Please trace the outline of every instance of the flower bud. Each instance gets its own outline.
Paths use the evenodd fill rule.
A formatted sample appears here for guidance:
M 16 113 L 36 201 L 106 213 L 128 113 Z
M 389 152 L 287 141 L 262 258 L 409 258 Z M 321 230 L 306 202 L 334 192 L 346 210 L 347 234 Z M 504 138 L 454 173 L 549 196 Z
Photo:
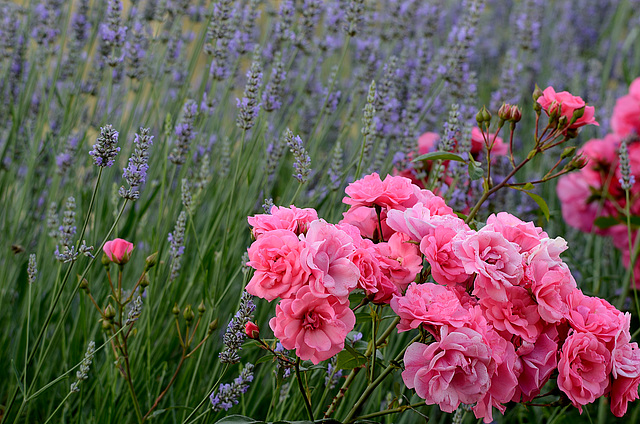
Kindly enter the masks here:
M 188 305 L 187 305 L 183 312 L 183 316 L 188 325 L 189 324 L 194 320 L 195 315 L 190 304 Z
M 116 238 L 116 239 L 108 241 L 104 244 L 103 249 L 106 256 L 113 262 L 120 265 L 124 265 L 129 261 L 131 253 L 133 249 L 134 245 L 124 239 Z
M 79 280 L 79 289 L 87 292 L 89 291 L 89 287 L 87 279 L 85 278 L 80 279 L 80 276 L 78 276 Z
M 491 113 L 488 111 L 484 105 L 481 110 L 482 115 L 485 122 L 489 123 L 491 121 L 492 117 Z
M 484 123 L 484 118 L 482 114 L 482 110 L 479 110 L 476 115 L 475 118 L 478 124 L 478 125 L 482 125 L 483 121 Z
M 145 270 L 147 270 L 157 265 L 158 252 L 155 252 L 147 257 L 145 261 Z
M 111 263 L 111 261 L 107 255 L 103 253 L 101 260 L 102 265 L 108 268 Z
M 259 330 L 258 326 L 254 323 L 250 321 L 249 320 L 245 326 L 245 332 L 247 336 L 248 337 L 255 340 L 259 339 Z
M 568 119 L 567 117 L 563 115 L 564 116 L 560 116 L 557 121 L 557 129 L 560 130 L 564 129 L 568 124 Z
M 520 109 L 517 105 L 512 105 L 511 108 L 510 112 L 511 116 L 511 121 L 515 123 L 516 123 L 520 121 L 522 117 L 522 113 Z
M 566 147 L 563 151 L 561 155 L 561 159 L 565 159 L 566 158 L 571 157 L 574 155 L 577 148 L 574 146 L 570 146 L 572 147 Z
M 217 318 L 209 324 L 208 329 L 208 334 L 210 334 L 214 332 L 218 327 L 218 320 Z
M 535 103 L 537 103 L 538 98 L 542 96 L 543 96 L 543 92 L 536 84 L 532 96 Z
M 110 322 L 112 322 L 116 314 L 116 312 L 112 305 L 110 304 L 108 304 L 104 311 L 104 317 Z
M 583 116 L 585 112 L 586 106 L 582 106 L 581 108 L 574 110 L 572 117 L 570 122 L 573 124 L 574 123 Z
M 101 322 L 101 324 L 103 331 L 107 331 L 111 328 L 111 324 L 108 320 L 104 319 L 102 319 Z
M 501 120 L 505 121 L 509 121 L 512 119 L 511 110 L 511 105 L 503 103 L 503 105 L 499 108 L 498 112 L 498 116 Z
M 180 310 L 177 304 L 178 303 L 174 303 L 174 307 L 172 308 L 172 312 L 176 317 L 180 314 Z
M 145 288 L 149 286 L 150 285 L 150 281 L 147 273 L 144 273 L 142 277 L 141 276 L 140 287 Z
M 206 310 L 205 304 L 202 300 L 200 304 L 199 304 L 197 309 L 199 314 L 202 315 Z
M 584 155 L 580 154 L 572 158 L 571 162 L 568 165 L 569 170 L 576 170 L 584 168 L 587 164 L 588 160 Z

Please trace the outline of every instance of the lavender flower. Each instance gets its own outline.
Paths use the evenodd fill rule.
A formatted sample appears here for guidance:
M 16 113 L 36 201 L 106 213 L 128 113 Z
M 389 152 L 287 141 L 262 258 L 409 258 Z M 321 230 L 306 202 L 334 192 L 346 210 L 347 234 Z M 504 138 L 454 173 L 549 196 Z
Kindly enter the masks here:
M 331 189 L 335 191 L 339 189 L 342 179 L 343 157 L 342 159 L 343 152 L 340 141 L 338 140 L 335 145 L 332 152 L 332 159 L 328 173 L 331 184 Z
M 236 121 L 236 125 L 243 130 L 247 130 L 253 127 L 261 105 L 257 102 L 259 98 L 258 92 L 259 92 L 262 80 L 262 68 L 258 58 L 259 58 L 259 51 L 256 51 L 254 55 L 254 59 L 248 72 L 247 73 L 247 81 L 242 99 L 236 99 L 237 105 L 239 112 Z
M 273 142 L 269 143 L 266 149 L 266 158 L 265 173 L 270 180 L 273 177 L 282 157 L 283 156 L 286 144 L 286 137 L 287 133 L 285 132 L 281 138 L 276 138 Z
M 125 326 L 131 325 L 136 322 L 141 314 L 143 305 L 141 296 L 137 296 L 134 301 L 128 313 L 127 318 L 125 322 Z
M 124 53 L 120 51 L 124 45 L 127 28 L 121 25 L 122 4 L 120 0 L 108 0 L 106 15 L 106 22 L 101 23 L 99 29 L 100 38 L 101 42 L 100 47 L 100 53 L 103 60 L 112 67 L 117 66 L 123 59 Z
M 240 301 L 240 306 L 234 317 L 231 320 L 223 337 L 224 349 L 219 355 L 220 361 L 223 363 L 233 364 L 240 361 L 240 357 L 238 353 L 246 336 L 245 329 L 246 324 L 251 318 L 256 307 L 250 294 L 245 291 L 243 291 Z
M 187 210 L 191 210 L 193 200 L 191 192 L 190 185 L 188 179 L 184 178 L 183 177 L 181 184 L 181 193 L 182 203 Z
M 619 165 L 621 177 L 619 180 L 622 189 L 627 191 L 630 190 L 635 183 L 635 176 L 631 174 L 631 169 L 629 157 L 628 144 L 628 139 L 623 139 L 620 145 L 618 150 L 619 160 Z
M 358 26 L 361 22 L 363 17 L 364 4 L 364 0 L 350 0 L 347 8 L 346 17 L 346 23 L 344 27 L 345 32 L 351 37 L 355 36 L 357 34 Z
M 79 386 L 82 382 L 88 378 L 88 373 L 94 357 L 95 353 L 95 341 L 90 341 L 88 345 L 83 359 L 80 365 L 79 369 L 76 373 L 77 380 L 71 384 L 70 391 L 73 392 L 79 392 Z
M 68 138 L 65 144 L 65 150 L 61 153 L 56 156 L 56 163 L 58 168 L 57 172 L 61 175 L 65 175 L 69 169 L 73 166 L 76 158 L 76 150 L 81 138 L 78 134 L 74 134 Z
M 94 159 L 95 164 L 100 167 L 109 167 L 113 165 L 116 156 L 120 150 L 120 147 L 116 147 L 118 140 L 119 133 L 109 124 L 100 128 L 100 135 L 97 139 L 97 143 L 93 145 L 93 149 L 88 153 L 95 158 Z
M 325 384 L 330 390 L 334 388 L 339 380 L 342 376 L 342 370 L 335 370 L 335 359 L 334 359 L 328 363 L 327 368 L 327 374 L 325 377 Z
M 279 52 L 275 55 L 269 82 L 266 85 L 262 97 L 263 107 L 265 111 L 270 112 L 279 109 L 282 104 L 281 100 L 282 86 L 287 74 L 284 68 L 285 65 L 283 61 L 281 52 Z
M 182 257 L 185 249 L 184 242 L 186 223 L 187 216 L 185 211 L 181 211 L 175 225 L 173 233 L 169 233 L 168 238 L 170 245 L 169 249 L 170 253 L 171 261 L 170 276 L 169 281 L 172 282 L 179 276 L 179 272 L 181 268 Z
M 190 144 L 195 135 L 193 131 L 195 118 L 198 111 L 198 107 L 196 102 L 192 100 L 187 100 L 184 105 L 183 110 L 183 114 L 181 122 L 175 127 L 175 134 L 177 138 L 175 146 L 169 156 L 169 160 L 173 163 L 179 165 L 184 164 L 189 150 Z
M 51 202 L 48 211 L 47 218 L 47 222 L 48 236 L 57 239 L 59 235 L 59 229 L 60 225 L 59 218 L 57 211 L 57 205 L 55 202 Z
M 444 151 L 452 152 L 455 148 L 456 142 L 457 137 L 460 130 L 460 125 L 459 116 L 460 118 L 459 108 L 458 104 L 453 103 L 450 108 L 448 119 L 444 125 L 443 136 L 439 143 L 438 149 Z
M 67 200 L 65 206 L 65 211 L 63 215 L 62 226 L 61 224 L 58 230 L 59 231 L 58 238 L 60 245 L 64 247 L 64 248 L 69 247 L 73 244 L 73 239 L 76 233 L 75 212 L 76 206 L 75 198 L 70 196 Z
M 0 5 L 0 13 L 2 17 L 1 21 L 0 40 L 0 58 L 10 58 L 17 40 L 17 33 L 20 23 L 14 8 L 9 6 L 8 4 Z
M 230 167 L 231 159 L 231 145 L 229 137 L 225 137 L 221 144 L 221 148 L 219 161 L 220 165 L 218 172 L 219 178 L 224 178 L 228 175 Z
M 218 391 L 211 394 L 210 399 L 214 411 L 228 410 L 239 403 L 239 397 L 243 394 L 247 392 L 250 384 L 253 380 L 253 371 L 254 367 L 252 363 L 247 363 L 237 378 L 231 384 L 222 384 L 219 386 Z
M 307 153 L 299 136 L 294 137 L 292 132 L 287 128 L 285 136 L 286 143 L 293 155 L 295 160 L 293 165 L 295 172 L 293 175 L 302 185 L 307 181 L 310 171 L 311 160 Z
M 232 41 L 236 51 L 239 55 L 242 55 L 253 49 L 253 45 L 252 40 L 256 22 L 257 22 L 260 15 L 260 10 L 258 10 L 258 5 L 260 0 L 249 0 L 248 4 L 245 5 L 243 13 L 242 22 L 235 34 L 235 36 Z
M 209 153 L 205 153 L 202 157 L 198 174 L 194 183 L 194 186 L 198 192 L 202 191 L 211 180 L 210 157 Z
M 126 74 L 129 78 L 134 79 L 141 80 L 144 76 L 146 72 L 146 68 L 145 59 L 147 54 L 148 42 L 145 32 L 145 28 L 139 20 L 136 20 L 133 25 L 133 29 L 130 33 L 130 39 L 125 43 L 126 59 Z
M 147 128 L 140 128 L 140 134 L 135 134 L 134 145 L 135 145 L 134 152 L 130 158 L 128 165 L 124 170 L 123 177 L 128 183 L 130 187 L 128 190 L 121 186 L 118 193 L 123 198 L 136 201 L 139 198 L 141 186 L 145 184 L 148 168 L 149 150 L 153 143 L 153 136 L 149 135 L 150 130 Z
M 314 32 L 321 13 L 323 4 L 321 0 L 304 0 L 301 8 L 302 14 L 299 24 L 299 32 L 295 40 L 295 45 L 306 54 L 310 53 L 310 42 L 313 38 Z
M 44 0 L 43 2 L 38 4 L 34 9 L 35 15 L 35 23 L 33 24 L 32 35 L 38 45 L 42 47 L 46 52 L 50 52 L 55 44 L 55 40 L 59 32 L 56 28 L 56 23 L 57 11 L 53 1 L 49 0 Z
M 28 262 L 27 272 L 29 285 L 33 284 L 35 281 L 37 277 L 38 272 L 37 268 L 36 255 L 34 254 L 30 254 Z
M 273 208 L 274 204 L 273 199 L 271 198 L 267 198 L 264 200 L 264 204 L 263 202 L 262 207 L 266 214 L 271 214 L 271 209 Z
M 221 0 L 215 3 L 212 18 L 208 27 L 205 48 L 205 52 L 213 56 L 210 68 L 210 75 L 215 79 L 221 81 L 226 79 L 229 73 L 228 66 L 228 59 L 229 45 L 232 36 L 231 25 L 232 11 L 231 0 Z

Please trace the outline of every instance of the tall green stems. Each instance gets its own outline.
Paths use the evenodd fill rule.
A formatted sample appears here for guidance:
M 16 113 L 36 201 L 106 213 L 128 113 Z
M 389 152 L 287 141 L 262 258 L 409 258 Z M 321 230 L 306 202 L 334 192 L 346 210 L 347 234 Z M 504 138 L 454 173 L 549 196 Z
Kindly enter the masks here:
M 299 389 L 304 400 L 305 406 L 310 420 L 314 422 L 313 410 L 306 390 L 302 381 L 302 376 L 300 370 L 300 364 L 301 360 L 298 356 L 295 366 L 296 377 L 298 384 Z

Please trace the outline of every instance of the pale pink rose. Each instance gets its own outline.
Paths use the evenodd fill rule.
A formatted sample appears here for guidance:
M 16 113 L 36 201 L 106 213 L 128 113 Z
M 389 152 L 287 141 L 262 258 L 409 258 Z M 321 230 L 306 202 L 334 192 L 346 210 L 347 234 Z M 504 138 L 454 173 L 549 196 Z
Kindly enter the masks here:
M 541 261 L 545 262 L 550 267 L 557 266 L 561 266 L 563 262 L 559 255 L 568 248 L 567 241 L 560 237 L 553 238 L 555 239 L 547 238 L 541 239 L 539 244 L 529 251 L 526 255 L 526 262 L 530 264 Z
M 421 203 L 430 210 L 432 216 L 444 216 L 449 215 L 457 217 L 453 209 L 448 206 L 442 197 L 436 195 L 429 190 L 421 188 L 413 184 L 414 196 L 417 202 L 414 204 Z
M 480 400 L 489 389 L 496 366 L 491 356 L 491 349 L 486 344 L 481 334 L 469 328 L 464 327 L 449 331 L 448 326 L 441 327 L 440 341 L 427 345 L 420 343 L 414 343 L 407 348 L 404 357 L 405 369 L 402 373 L 403 381 L 408 388 L 414 388 L 417 395 L 424 399 L 427 404 L 438 404 L 442 411 L 452 413 L 461 403 L 472 404 Z
M 378 243 L 376 246 L 380 255 L 379 258 L 381 271 L 397 286 L 399 290 L 404 290 L 410 282 L 414 281 L 416 277 L 422 269 L 422 259 L 419 253 L 418 246 L 410 242 L 409 236 L 402 233 L 394 233 L 387 243 Z
M 581 332 L 587 332 L 596 336 L 604 343 L 609 345 L 613 345 L 615 338 L 623 327 L 625 322 L 624 315 L 606 300 L 596 297 L 585 296 L 580 289 L 575 289 L 567 296 L 568 310 L 567 318 L 572 328 Z
M 303 246 L 294 232 L 284 229 L 275 229 L 262 234 L 248 249 L 249 262 L 246 264 L 256 270 L 246 287 L 247 292 L 253 295 L 271 301 L 278 297 L 288 298 L 307 283 L 310 273 L 301 267 L 300 254 Z
M 290 208 L 274 206 L 271 209 L 270 214 L 258 214 L 248 218 L 248 223 L 253 227 L 252 231 L 253 235 L 256 239 L 264 233 L 278 229 L 283 229 L 291 231 L 298 235 L 305 233 L 310 222 L 318 219 L 317 211 L 311 208 L 301 209 L 291 205 Z
M 348 304 L 341 303 L 339 299 L 332 296 L 320 298 L 313 294 L 308 286 L 304 286 L 296 293 L 294 298 L 284 299 L 276 306 L 276 316 L 270 320 L 269 325 L 285 349 L 296 349 L 296 355 L 303 360 L 309 360 L 315 364 L 332 357 L 343 349 L 347 333 L 352 330 L 355 324 L 355 316 Z
M 584 114 L 568 127 L 568 129 L 576 129 L 585 125 L 593 124 L 594 125 L 599 125 L 595 120 L 594 116 L 595 110 L 593 106 L 587 106 L 583 99 L 570 93 L 565 91 L 556 93 L 553 87 L 548 87 L 543 91 L 543 95 L 539 97 L 537 101 L 545 112 L 549 115 L 559 110 L 560 115 L 566 117 L 569 123 L 571 122 L 575 111 L 584 107 Z
M 595 334 L 579 331 L 573 331 L 564 342 L 561 351 L 558 366 L 559 374 L 557 380 L 558 387 L 567 395 L 575 407 L 582 413 L 582 406 L 592 402 L 604 394 L 609 385 L 609 374 L 611 370 L 611 355 L 609 349 L 599 339 Z
M 640 351 L 636 342 L 630 343 L 631 338 L 630 329 L 631 314 L 627 312 L 623 316 L 620 330 L 616 336 L 614 342 L 614 346 L 612 350 L 612 374 L 614 378 L 626 377 L 627 378 L 636 378 L 640 377 Z
M 335 226 L 318 219 L 310 224 L 307 234 L 303 237 L 304 246 L 300 253 L 300 261 L 303 270 L 309 274 L 309 286 L 312 293 L 319 297 L 335 296 L 343 301 L 348 302 L 348 296 L 351 291 L 356 288 L 360 276 L 358 268 L 350 259 L 355 250 L 353 239 L 346 233 Z
M 525 288 L 517 286 L 505 287 L 505 292 L 507 297 L 506 301 L 497 301 L 490 297 L 481 297 L 479 303 L 483 308 L 485 315 L 490 323 L 504 336 L 509 338 L 513 335 L 521 337 L 524 341 L 534 342 L 538 337 L 543 327 L 538 310 L 538 306 Z
M 383 236 L 385 239 L 393 234 L 393 230 L 389 228 L 386 222 L 387 215 L 386 210 L 382 210 L 379 223 L 377 214 L 374 208 L 362 206 L 356 206 L 352 207 L 343 214 L 344 218 L 340 222 L 340 224 L 349 224 L 355 226 L 360 232 L 361 236 L 371 239 L 378 240 L 380 239 L 380 226 L 382 226 Z
M 506 240 L 502 234 L 492 231 L 486 231 L 482 230 L 454 240 L 453 245 L 454 252 L 461 260 L 467 274 L 477 273 L 474 294 L 481 289 L 484 294 L 492 297 L 497 301 L 507 301 L 505 288 L 518 284 L 523 275 L 522 257 L 519 252 L 516 245 Z
M 518 379 L 518 388 L 514 396 L 513 401 L 520 402 L 521 398 L 525 401 L 530 401 L 538 395 L 544 385 L 549 379 L 552 373 L 557 368 L 558 354 L 558 332 L 555 326 L 547 326 L 545 330 L 538 338 L 535 342 L 531 342 L 523 341 L 517 350 L 518 359 L 521 369 Z
M 547 261 L 540 259 L 534 257 L 525 268 L 526 279 L 531 281 L 531 287 L 529 288 L 535 297 L 538 307 L 538 312 L 543 320 L 549 323 L 556 323 L 564 319 L 567 315 L 569 311 L 567 298 L 576 287 L 576 283 L 570 272 L 569 268 L 563 262 L 559 265 L 554 265 Z
M 510 242 L 515 243 L 518 247 L 520 253 L 528 252 L 540 244 L 541 240 L 548 237 L 547 233 L 540 228 L 535 226 L 532 222 L 525 222 L 514 216 L 504 211 L 499 213 L 490 215 L 487 219 L 487 225 L 483 228 L 486 230 L 491 230 L 501 234 Z
M 417 204 L 403 211 L 397 210 L 388 210 L 386 223 L 389 227 L 397 232 L 405 233 L 412 240 L 418 242 L 427 234 L 432 230 L 433 226 L 428 223 L 431 216 L 431 210 L 421 203 Z
M 439 220 L 445 225 L 438 225 L 426 236 L 422 240 L 420 244 L 420 249 L 431 266 L 431 273 L 435 281 L 440 284 L 447 285 L 453 285 L 465 282 L 469 277 L 461 261 L 454 252 L 452 240 L 461 232 L 469 231 L 467 225 L 457 217 L 452 220 Z
M 443 325 L 459 328 L 470 321 L 470 313 L 463 308 L 456 294 L 446 287 L 431 283 L 417 284 L 412 282 L 408 287 L 404 296 L 394 296 L 390 303 L 391 307 L 401 319 L 397 327 L 399 332 L 406 331 L 417 328 L 422 325 L 435 336 L 439 335 L 439 327 Z
M 497 137 L 495 133 L 491 134 L 483 133 L 477 126 L 473 126 L 471 133 L 471 152 L 474 156 L 481 152 L 487 153 L 485 137 L 488 142 L 493 144 L 491 152 L 492 156 L 503 156 L 507 154 L 509 147 L 503 140 L 501 137 Z
M 126 240 L 120 238 L 116 238 L 116 239 L 108 241 L 104 244 L 103 249 L 104 252 L 111 262 L 121 265 L 124 265 L 129 261 L 134 245 Z
M 345 191 L 348 196 L 343 198 L 343 203 L 353 206 L 373 206 L 384 189 L 384 185 L 377 172 L 364 177 L 361 179 L 349 184 L 346 188 Z
M 614 107 L 611 119 L 611 126 L 614 132 L 621 136 L 625 136 L 633 132 L 640 134 L 640 78 L 636 78 L 632 83 L 630 87 L 629 94 L 618 99 Z

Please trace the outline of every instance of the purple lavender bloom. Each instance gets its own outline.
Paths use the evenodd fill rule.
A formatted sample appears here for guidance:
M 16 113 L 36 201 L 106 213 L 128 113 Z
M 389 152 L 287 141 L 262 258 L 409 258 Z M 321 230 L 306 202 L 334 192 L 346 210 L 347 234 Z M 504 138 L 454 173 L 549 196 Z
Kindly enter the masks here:
M 138 200 L 140 192 L 140 187 L 144 185 L 146 178 L 148 168 L 149 150 L 153 142 L 153 136 L 149 135 L 150 130 L 147 128 L 140 128 L 140 135 L 136 133 L 134 141 L 135 147 L 134 152 L 129 160 L 128 166 L 124 169 L 123 178 L 126 179 L 130 187 L 127 191 L 122 185 L 119 190 L 119 195 L 125 199 Z
M 293 166 L 295 172 L 293 175 L 302 185 L 306 182 L 310 173 L 311 160 L 304 147 L 300 136 L 293 136 L 293 134 L 288 128 L 285 133 L 285 137 L 286 143 L 293 155 L 295 160 Z
M 113 165 L 116 156 L 120 150 L 120 147 L 116 147 L 118 140 L 119 133 L 109 124 L 100 128 L 100 135 L 89 154 L 94 157 L 95 164 L 100 167 L 109 167 Z
M 176 144 L 169 156 L 169 160 L 174 164 L 181 165 L 185 163 L 192 139 L 196 136 L 193 131 L 195 118 L 198 111 L 198 106 L 196 102 L 192 100 L 187 100 L 184 105 L 183 110 L 183 114 L 181 122 L 175 126 Z
M 73 15 L 71 19 L 71 27 L 73 31 L 74 38 L 78 43 L 79 46 L 83 46 L 88 39 L 90 31 L 91 24 L 90 24 L 88 15 L 89 9 L 89 0 L 81 0 L 76 11 Z
M 239 403 L 239 397 L 243 394 L 247 392 L 250 384 L 253 380 L 253 371 L 254 367 L 252 363 L 247 363 L 237 378 L 230 384 L 221 384 L 218 389 L 218 391 L 211 394 L 210 399 L 214 411 L 228 410 Z
M 51 0 L 47 1 L 46 0 L 37 5 L 34 9 L 35 22 L 31 34 L 38 45 L 43 47 L 47 51 L 51 49 L 55 44 L 55 40 L 59 32 L 56 28 L 56 22 L 57 15 L 55 6 Z
M 100 23 L 99 32 L 101 41 L 100 48 L 101 59 L 106 62 L 109 66 L 114 67 L 121 63 L 124 57 L 124 51 L 121 51 L 125 41 L 127 27 L 121 26 L 121 21 L 122 3 L 118 0 L 109 0 L 107 5 L 106 22 Z
M 258 102 L 258 94 L 262 81 L 263 74 L 260 63 L 256 57 L 247 73 L 247 81 L 242 99 L 236 99 L 237 106 L 239 111 L 236 121 L 237 126 L 243 130 L 247 130 L 253 127 L 261 106 Z M 259 56 L 257 53 L 255 56 Z
M 265 111 L 270 112 L 279 109 L 282 104 L 281 100 L 282 86 L 287 74 L 284 68 L 285 65 L 280 52 L 275 55 L 275 58 L 269 81 L 266 85 L 262 97 L 263 107 Z
M 66 174 L 69 168 L 71 168 L 74 164 L 76 155 L 75 154 L 81 137 L 77 134 L 73 134 L 75 135 L 69 137 L 65 146 L 65 150 L 56 156 L 56 162 L 58 169 L 58 173 L 62 175 Z
M 173 282 L 179 275 L 179 272 L 181 268 L 182 257 L 185 249 L 184 242 L 187 215 L 185 211 L 181 211 L 175 225 L 173 233 L 168 233 L 168 240 L 170 244 L 169 250 L 171 259 L 171 265 L 169 282 Z
M 145 33 L 146 29 L 140 20 L 136 20 L 133 25 L 133 29 L 130 33 L 130 39 L 125 43 L 126 59 L 126 63 L 127 67 L 126 74 L 129 78 L 138 80 L 142 79 L 145 74 L 146 68 L 145 60 L 147 55 L 148 40 Z
M 224 349 L 219 355 L 220 361 L 223 363 L 233 364 L 240 361 L 240 357 L 238 353 L 246 336 L 245 329 L 246 324 L 250 319 L 256 307 L 253 301 L 253 297 L 248 292 L 243 291 L 240 301 L 240 306 L 234 317 L 230 321 L 223 337 Z

